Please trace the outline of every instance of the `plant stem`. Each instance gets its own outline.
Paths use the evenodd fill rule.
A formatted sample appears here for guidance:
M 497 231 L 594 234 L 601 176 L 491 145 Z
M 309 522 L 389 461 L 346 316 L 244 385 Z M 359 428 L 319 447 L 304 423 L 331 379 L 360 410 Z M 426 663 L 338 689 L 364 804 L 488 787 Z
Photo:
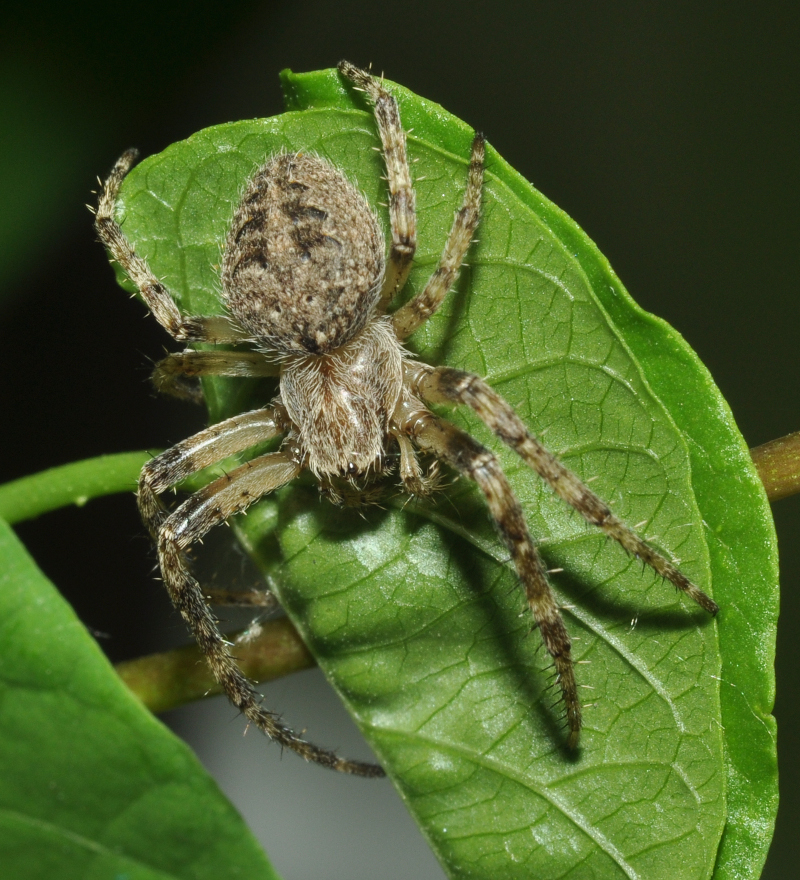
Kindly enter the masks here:
M 0 485 L 0 518 L 11 524 L 35 518 L 42 514 L 71 505 L 81 506 L 94 498 L 124 492 L 134 492 L 139 473 L 144 463 L 153 456 L 145 451 L 100 456 L 56 467 Z
M 772 502 L 800 492 L 800 430 L 781 438 L 769 442 L 750 450 L 751 455 L 759 475 L 765 487 L 768 499 Z
M 212 675 L 205 659 L 196 645 L 189 646 L 116 664 L 116 670 L 129 689 L 155 714 L 201 698 L 223 692 Z M 280 618 L 260 625 L 230 638 L 234 643 L 237 660 L 244 673 L 252 680 L 263 682 L 314 666 L 315 662 L 295 628 L 287 618 Z

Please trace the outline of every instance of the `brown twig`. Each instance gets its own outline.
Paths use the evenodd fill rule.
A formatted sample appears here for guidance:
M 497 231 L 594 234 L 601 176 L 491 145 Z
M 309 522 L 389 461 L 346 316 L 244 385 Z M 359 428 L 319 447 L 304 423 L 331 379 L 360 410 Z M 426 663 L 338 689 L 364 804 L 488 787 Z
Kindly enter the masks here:
M 221 693 L 200 650 L 194 644 L 174 650 L 146 656 L 117 664 L 115 668 L 127 686 L 155 714 L 207 696 Z M 263 623 L 252 637 L 230 636 L 238 662 L 245 674 L 253 681 L 264 682 L 314 666 L 315 662 L 297 631 L 286 617 Z
M 800 493 L 800 430 L 781 438 L 769 442 L 750 450 L 751 455 L 759 475 L 765 487 L 768 499 L 772 502 L 796 494 Z

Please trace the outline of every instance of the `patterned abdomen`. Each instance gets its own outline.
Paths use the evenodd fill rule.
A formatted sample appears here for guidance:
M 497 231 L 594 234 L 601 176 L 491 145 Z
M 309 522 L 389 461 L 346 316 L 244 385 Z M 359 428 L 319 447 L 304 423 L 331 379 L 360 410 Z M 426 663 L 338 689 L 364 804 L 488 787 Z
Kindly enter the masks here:
M 328 354 L 350 340 L 362 327 L 379 298 L 384 273 L 385 243 L 377 218 L 368 203 L 340 171 L 318 156 L 292 153 L 273 156 L 248 182 L 227 235 L 222 267 L 223 297 L 234 319 L 264 347 L 288 353 Z

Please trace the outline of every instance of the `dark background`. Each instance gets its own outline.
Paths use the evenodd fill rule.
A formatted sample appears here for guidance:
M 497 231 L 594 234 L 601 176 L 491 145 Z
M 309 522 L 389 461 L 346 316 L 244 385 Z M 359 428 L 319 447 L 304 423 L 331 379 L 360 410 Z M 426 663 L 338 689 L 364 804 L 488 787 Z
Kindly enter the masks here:
M 84 204 L 117 155 L 131 144 L 149 155 L 209 124 L 281 112 L 278 70 L 332 67 L 341 57 L 378 69 L 482 130 L 511 164 L 579 222 L 599 246 L 638 302 L 679 328 L 715 376 L 751 447 L 800 428 L 798 362 L 800 249 L 798 142 L 800 131 L 800 13 L 790 4 L 589 2 L 362 2 L 162 2 L 21 6 L 6 12 L 0 43 L 0 295 L 3 442 L 1 481 L 100 453 L 167 446 L 201 426 L 201 415 L 184 405 L 155 398 L 147 384 L 148 359 L 161 355 L 167 335 L 116 287 Z M 223 701 L 172 713 L 171 720 L 191 741 L 246 816 L 285 877 L 442 877 L 389 787 L 336 778 L 268 748 L 255 736 L 241 740 L 242 724 Z M 18 528 L 23 540 L 116 661 L 185 638 L 150 574 L 153 562 L 130 497 L 120 497 L 60 512 Z M 774 505 L 782 556 L 783 599 L 778 648 L 778 714 L 782 798 L 777 833 L 764 878 L 785 878 L 795 871 L 800 795 L 798 710 L 800 498 Z M 358 739 L 316 672 L 273 684 L 267 700 L 328 744 L 358 752 Z

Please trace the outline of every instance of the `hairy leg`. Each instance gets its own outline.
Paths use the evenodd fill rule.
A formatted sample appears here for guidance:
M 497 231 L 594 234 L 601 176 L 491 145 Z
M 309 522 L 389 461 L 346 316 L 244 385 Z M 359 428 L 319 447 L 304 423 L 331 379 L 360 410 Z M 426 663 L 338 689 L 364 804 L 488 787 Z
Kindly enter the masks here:
M 581 726 L 581 711 L 571 654 L 571 642 L 547 579 L 545 569 L 528 530 L 521 506 L 495 456 L 473 438 L 450 423 L 411 403 L 407 407 L 400 426 L 421 450 L 434 454 L 462 474 L 475 481 L 483 493 L 499 533 L 509 551 L 546 649 L 552 658 L 565 707 L 570 747 L 577 745 Z
M 302 468 L 284 453 L 270 453 L 243 465 L 191 496 L 161 524 L 157 540 L 161 572 L 172 601 L 192 631 L 216 678 L 231 701 L 248 719 L 273 739 L 306 759 L 336 770 L 364 776 L 381 776 L 384 772 L 375 765 L 348 760 L 305 741 L 280 722 L 276 716 L 261 706 L 260 697 L 238 666 L 203 596 L 201 588 L 189 571 L 185 559 L 185 551 L 214 527 L 260 498 L 296 478 Z
M 224 316 L 183 316 L 178 309 L 168 289 L 154 274 L 145 260 L 140 257 L 125 235 L 115 217 L 115 207 L 122 182 L 138 157 L 138 152 L 132 149 L 125 152 L 118 160 L 104 184 L 99 198 L 95 221 L 95 227 L 101 241 L 126 274 L 138 288 L 143 299 L 159 323 L 178 341 L 189 342 L 232 343 L 246 341 L 247 336 Z
M 151 378 L 158 392 L 199 403 L 203 400 L 201 388 L 196 380 L 203 376 L 248 377 L 262 377 L 277 376 L 279 372 L 279 364 L 266 358 L 263 353 L 254 351 L 200 351 L 188 350 L 169 355 L 157 363 Z
M 138 503 L 142 518 L 151 535 L 155 538 L 168 513 L 158 496 L 187 477 L 234 454 L 278 435 L 282 432 L 282 425 L 274 409 L 260 409 L 233 417 L 210 427 L 179 443 L 155 457 L 143 467 L 139 480 L 138 493 Z
M 462 204 L 456 215 L 438 265 L 423 290 L 415 297 L 392 314 L 392 323 L 399 339 L 404 340 L 409 336 L 437 311 L 456 279 L 471 242 L 479 221 L 485 156 L 485 141 L 482 134 L 476 133 L 473 141 L 466 188 Z
M 460 404 L 471 407 L 490 429 L 548 483 L 559 496 L 581 514 L 586 521 L 600 529 L 630 553 L 644 562 L 712 615 L 718 612 L 718 605 L 688 579 L 680 570 L 655 550 L 611 512 L 608 506 L 556 458 L 532 435 L 511 406 L 484 381 L 473 374 L 446 367 L 434 368 L 418 363 L 406 366 L 408 382 L 426 402 Z
M 387 171 L 387 178 L 390 194 L 389 206 L 392 237 L 389 262 L 378 309 L 385 310 L 396 294 L 404 285 L 409 273 L 416 248 L 416 226 L 415 193 L 412 185 L 406 146 L 406 134 L 401 123 L 397 101 L 377 78 L 347 62 L 343 61 L 337 66 L 341 74 L 351 80 L 358 89 L 366 92 L 373 105 Z

